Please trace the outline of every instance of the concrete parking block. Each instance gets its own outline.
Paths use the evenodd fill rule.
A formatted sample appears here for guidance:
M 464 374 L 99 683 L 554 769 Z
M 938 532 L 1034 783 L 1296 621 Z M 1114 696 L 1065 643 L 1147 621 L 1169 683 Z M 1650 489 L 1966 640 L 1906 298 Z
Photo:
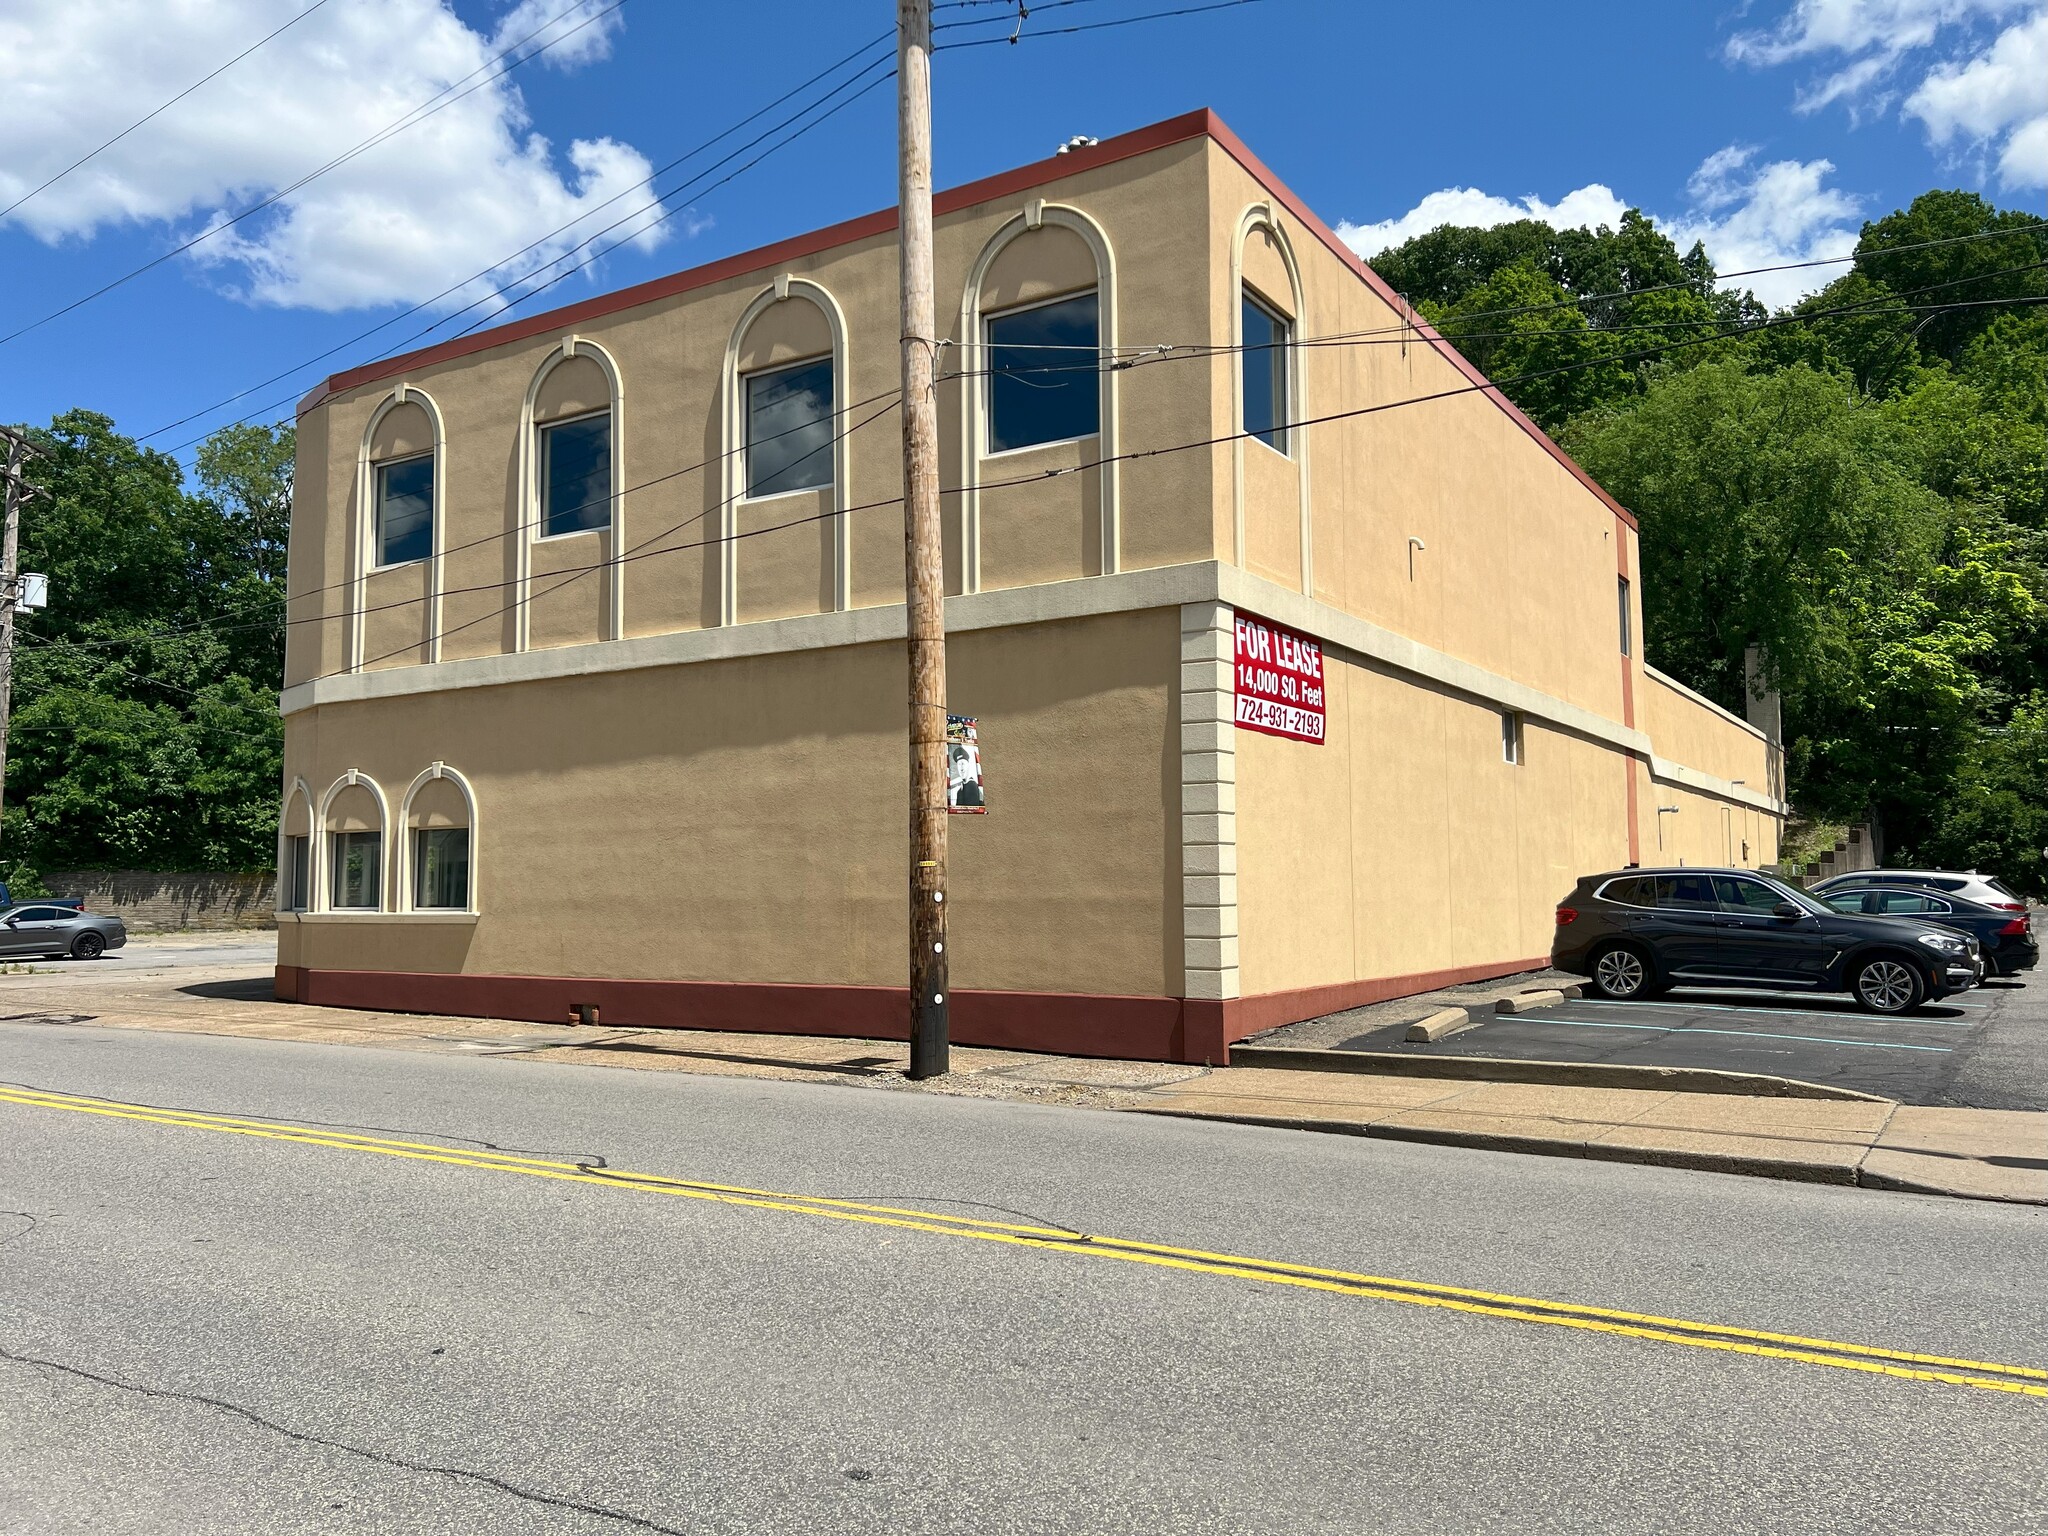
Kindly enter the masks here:
M 1474 1018 L 1468 1009 L 1461 1007 L 1451 1007 L 1438 1010 L 1409 1025 L 1404 1038 L 1411 1042 L 1421 1042 L 1438 1040 L 1476 1027 L 1482 1020 Z
M 1510 995 L 1500 998 L 1495 1005 L 1495 1013 L 1503 1015 L 1513 1015 L 1527 1013 L 1540 1009 L 1558 1005 L 1564 1001 L 1564 991 L 1547 989 Z

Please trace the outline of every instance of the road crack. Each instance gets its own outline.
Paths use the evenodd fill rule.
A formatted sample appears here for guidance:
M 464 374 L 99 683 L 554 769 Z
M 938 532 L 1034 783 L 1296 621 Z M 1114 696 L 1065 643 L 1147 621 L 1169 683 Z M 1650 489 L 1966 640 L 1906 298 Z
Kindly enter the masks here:
M 526 1502 L 607 1519 L 631 1528 L 671 1536 L 686 1536 L 681 1530 L 630 1513 L 526 1487 L 492 1474 L 416 1460 L 392 1453 L 353 1445 L 292 1428 L 232 1402 L 209 1395 L 141 1385 L 59 1362 L 0 1347 L 0 1359 L 57 1373 L 154 1400 L 177 1402 L 214 1409 L 293 1441 L 336 1451 L 393 1469 L 444 1477 L 500 1492 Z

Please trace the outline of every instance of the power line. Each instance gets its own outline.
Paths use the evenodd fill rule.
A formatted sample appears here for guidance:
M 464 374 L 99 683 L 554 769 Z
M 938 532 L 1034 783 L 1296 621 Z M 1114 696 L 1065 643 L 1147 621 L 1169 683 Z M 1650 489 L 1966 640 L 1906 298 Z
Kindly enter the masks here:
M 1102 21 L 1036 31 L 1021 31 L 1007 38 L 993 37 L 970 39 L 936 45 L 934 51 L 1015 43 L 1024 39 L 1069 35 L 1113 28 L 1150 21 L 1197 14 L 1264 2 L 1264 0 L 1212 0 L 1212 3 L 1188 6 Z M 942 24 L 933 31 L 956 27 L 989 24 L 981 21 L 963 21 Z
M 323 361 L 385 329 L 427 309 L 528 254 L 587 219 L 590 215 L 629 197 L 639 188 L 630 188 L 605 200 L 504 258 L 350 338 L 237 393 L 139 437 L 137 442 L 146 442 Z M 649 182 L 702 153 L 849 64 L 887 39 L 884 33 L 857 48 L 766 105 L 650 173 Z M 820 103 L 814 102 L 789 116 L 737 150 L 655 198 L 621 220 L 598 232 L 599 236 L 655 208 L 780 129 L 800 119 Z M 436 321 L 398 344 L 387 356 L 392 355 L 468 310 L 505 293 L 532 275 L 527 273 Z M 297 392 L 257 408 L 227 425 L 236 425 L 297 399 Z M 835 86 L 821 101 L 827 100 L 852 81 Z M 178 444 L 173 453 L 189 446 L 190 442 Z M 875 66 L 872 62 L 861 74 Z
M 504 60 L 578 8 L 583 0 L 577 0 L 550 20 L 479 67 L 347 151 L 223 221 L 211 224 L 201 233 L 69 303 L 0 337 L 2 347 L 122 286 L 291 195 L 314 180 L 509 73 L 619 9 L 628 0 L 616 0 L 536 50 L 513 61 L 495 75 L 477 81 L 476 77 Z M 456 93 L 456 87 L 471 79 L 477 82 Z
M 1715 343 L 1756 332 L 1843 315 L 1868 315 L 1887 307 L 1914 313 L 1937 313 L 2002 306 L 2020 307 L 2048 302 L 2048 295 L 1953 302 L 1934 305 L 1908 305 L 1882 298 L 1836 309 L 1800 315 L 1787 313 L 1748 323 L 1737 322 L 1715 334 L 1579 359 L 1573 362 L 1319 416 L 1278 424 L 1284 430 L 1321 425 L 1474 393 L 1502 393 L 1507 386 Z M 887 498 L 698 543 L 647 550 L 645 546 L 743 498 L 729 498 L 643 543 L 625 555 L 551 575 L 575 576 L 657 555 L 776 532 L 833 517 L 900 504 L 901 497 Z M 1001 480 L 977 482 L 977 490 L 992 491 L 1038 482 L 1104 466 L 1228 443 L 1256 434 L 1240 431 L 1194 441 L 1101 457 L 1079 465 Z M 58 650 L 97 650 L 109 646 L 179 638 L 193 634 L 219 635 L 239 629 L 272 627 L 273 620 L 243 625 L 198 621 L 179 629 L 85 641 L 52 640 L 34 647 L 40 654 Z M 333 621 L 417 605 L 429 598 L 415 597 L 359 609 L 349 608 L 281 620 L 282 626 Z M 714 456 L 624 488 L 603 499 L 618 499 L 700 470 L 746 450 L 741 444 Z M 507 538 L 537 526 L 537 520 L 494 531 L 443 552 L 450 553 Z M 355 583 L 353 578 L 285 597 L 287 604 L 295 605 Z M 442 598 L 517 586 L 516 579 L 443 590 Z M 894 395 L 896 391 L 887 391 L 845 408 L 840 416 Z M 888 407 L 832 438 L 832 444 L 887 412 Z M 995 370 L 962 371 L 945 376 L 945 381 L 983 376 Z M 950 487 L 944 494 L 957 494 L 964 487 Z M 797 426 L 773 437 L 805 429 Z M 406 650 L 424 642 L 409 642 Z M 1930 289 L 1953 285 L 1930 285 Z
M 314 0 L 311 4 L 281 25 L 113 136 L 60 170 L 4 208 L 0 208 L 0 220 L 170 108 L 326 4 L 329 0 Z

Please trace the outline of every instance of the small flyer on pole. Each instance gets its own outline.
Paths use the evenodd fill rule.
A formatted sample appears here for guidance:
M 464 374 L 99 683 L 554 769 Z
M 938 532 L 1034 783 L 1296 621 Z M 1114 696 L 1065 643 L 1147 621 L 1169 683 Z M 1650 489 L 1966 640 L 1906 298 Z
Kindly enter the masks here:
M 950 814 L 986 814 L 976 717 L 949 715 L 947 730 L 947 808 Z

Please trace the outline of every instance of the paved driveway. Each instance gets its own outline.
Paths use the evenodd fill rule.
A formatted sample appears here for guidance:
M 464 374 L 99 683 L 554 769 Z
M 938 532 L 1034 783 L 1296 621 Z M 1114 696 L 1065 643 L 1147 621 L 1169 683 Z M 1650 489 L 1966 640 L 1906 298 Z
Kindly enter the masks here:
M 1862 1012 L 1845 997 L 1774 994 L 1732 990 L 1678 989 L 1651 1002 L 1624 1004 L 1583 999 L 1524 1015 L 1498 1017 L 1474 1029 L 1428 1045 L 1406 1043 L 1400 1024 L 1361 1034 L 1339 1044 L 1343 1050 L 1699 1068 L 1766 1074 L 1843 1087 L 1912 1103 L 2016 1109 L 2048 1109 L 2048 986 L 1993 982 L 1903 1018 L 1885 1018 Z

